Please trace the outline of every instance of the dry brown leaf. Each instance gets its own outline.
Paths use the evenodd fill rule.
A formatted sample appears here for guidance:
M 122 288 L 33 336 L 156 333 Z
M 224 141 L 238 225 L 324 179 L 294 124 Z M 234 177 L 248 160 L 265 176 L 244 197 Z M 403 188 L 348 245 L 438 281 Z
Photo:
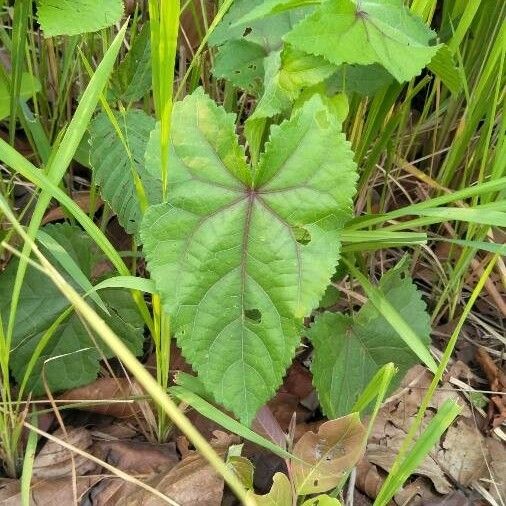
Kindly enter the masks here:
M 506 499 L 506 445 L 502 442 L 489 437 L 487 440 L 487 448 L 491 459 L 489 460 L 492 474 L 489 490 L 493 497 L 497 500 L 499 504 Z
M 283 383 L 283 390 L 291 394 L 295 395 L 299 402 L 309 396 L 313 392 L 314 388 L 312 382 L 312 376 L 309 370 L 296 360 L 288 371 Z
M 462 420 L 458 420 L 456 425 L 450 427 L 447 432 L 442 443 L 442 449 L 437 454 L 436 460 L 444 471 L 448 474 L 458 483 L 463 486 L 468 486 L 475 480 L 485 475 L 487 470 L 483 452 L 486 450 L 485 439 L 474 426 L 471 426 Z
M 98 441 L 93 446 L 92 450 L 96 456 L 119 469 L 137 477 L 142 475 L 149 479 L 158 473 L 168 471 L 178 464 L 179 460 L 174 443 L 159 445 L 144 442 L 130 441 Z M 91 494 L 93 506 L 114 506 L 133 494 L 138 493 L 139 487 L 122 479 L 114 478 L 108 478 L 100 483 Z
M 466 406 L 457 422 L 449 428 L 441 439 L 440 444 L 431 451 L 416 471 L 415 475 L 424 476 L 430 479 L 439 494 L 449 494 L 453 489 L 452 483 L 457 483 L 462 486 L 469 486 L 476 480 L 482 478 L 489 479 L 486 463 L 488 457 L 487 439 L 476 429 L 470 409 Z M 403 382 L 403 388 L 399 394 L 393 396 L 391 401 L 382 407 L 375 422 L 367 448 L 366 457 L 369 462 L 388 472 L 407 433 L 420 404 L 422 398 L 431 379 L 430 373 L 424 371 L 420 366 L 415 366 L 408 374 Z M 422 430 L 426 427 L 435 412 L 446 399 L 457 399 L 460 405 L 464 405 L 465 399 L 450 383 L 445 383 L 436 392 L 422 424 Z M 420 498 L 424 495 L 416 493 Z
M 357 414 L 353 414 L 323 423 L 320 427 L 317 434 L 308 431 L 294 446 L 293 454 L 304 462 L 292 461 L 292 475 L 296 490 L 298 495 L 312 494 L 326 492 L 337 485 L 345 472 L 351 470 L 362 456 L 365 448 L 366 431 Z
M 42 480 L 32 483 L 30 491 L 30 506 L 47 506 L 56 505 L 60 506 L 76 504 L 74 496 L 72 477 L 69 476 L 55 479 Z M 21 502 L 20 484 L 19 480 L 11 480 L 8 484 L 0 489 L 0 503 L 4 506 L 20 506 Z M 76 482 L 77 501 L 78 503 L 90 489 L 103 478 L 100 476 L 78 476 Z
M 90 192 L 74 192 L 72 196 L 74 201 L 86 214 L 90 214 L 91 208 Z M 54 208 L 47 212 L 43 220 L 43 224 L 45 224 L 64 219 L 68 216 L 68 213 L 63 207 L 59 206 Z M 97 196 L 95 196 L 95 201 L 94 212 L 97 212 L 103 205 L 103 201 Z
M 222 477 L 218 475 L 205 459 L 198 452 L 190 452 L 187 456 L 167 473 L 163 473 L 150 480 L 149 485 L 155 488 L 182 506 L 220 506 L 223 495 L 224 483 Z M 155 506 L 166 504 L 146 490 L 141 490 L 136 493 L 124 498 L 124 504 L 132 505 Z M 216 452 L 223 458 L 231 445 L 238 442 L 237 437 L 216 430 L 215 438 L 211 443 Z
M 476 352 L 476 358 L 484 372 L 490 385 L 491 390 L 499 393 L 491 395 L 491 416 L 493 417 L 492 424 L 493 427 L 499 427 L 506 419 L 506 396 L 502 395 L 501 394 L 506 392 L 506 373 L 499 368 L 484 348 L 478 348 Z
M 299 404 L 299 400 L 295 395 L 285 392 L 278 392 L 275 397 L 268 402 L 268 406 L 283 431 L 287 432 L 294 413 L 296 413 L 297 422 L 306 422 L 312 414 L 308 410 Z
M 122 503 L 125 498 L 137 492 L 140 488 L 135 484 L 119 478 L 107 478 L 102 481 L 93 488 L 90 493 L 90 498 L 92 506 L 115 506 Z
M 370 462 L 367 458 L 362 458 L 356 466 L 356 485 L 359 490 L 367 495 L 370 499 L 375 499 L 384 481 L 384 477 L 380 475 L 376 466 Z
M 292 490 L 290 482 L 286 475 L 278 472 L 274 475 L 272 487 L 268 494 L 260 495 L 255 494 L 251 491 L 248 492 L 248 496 L 252 498 L 256 501 L 257 506 L 292 506 L 293 503 L 292 498 Z
M 44 478 L 54 478 L 68 476 L 72 474 L 72 469 L 75 468 L 76 475 L 82 475 L 96 470 L 97 465 L 93 462 L 85 457 L 71 452 L 56 442 L 48 440 L 35 458 L 33 468 L 33 477 L 41 479 Z M 90 432 L 83 427 L 75 428 L 69 427 L 64 434 L 62 430 L 55 431 L 54 436 L 84 451 L 88 450 L 92 444 L 92 438 Z
M 93 454 L 99 458 L 119 469 L 137 475 L 150 475 L 169 470 L 179 462 L 179 458 L 176 450 L 175 443 L 161 444 L 153 444 L 145 442 L 131 441 L 97 441 L 93 446 Z
M 112 400 L 116 402 L 103 403 L 92 405 L 83 405 L 82 409 L 94 413 L 111 416 L 121 419 L 134 420 L 136 416 L 141 416 L 141 411 L 140 402 L 117 402 L 120 400 L 142 395 L 142 391 L 136 383 L 124 378 L 99 378 L 91 384 L 70 390 L 59 397 L 60 400 L 75 401 L 103 401 Z

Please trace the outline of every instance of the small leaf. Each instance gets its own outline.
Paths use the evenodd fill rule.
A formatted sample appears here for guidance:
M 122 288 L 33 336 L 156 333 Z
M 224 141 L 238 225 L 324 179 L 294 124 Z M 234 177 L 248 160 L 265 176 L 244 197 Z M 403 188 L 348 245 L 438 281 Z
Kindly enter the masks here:
M 344 63 L 367 65 L 375 63 L 379 63 L 400 82 L 406 81 L 419 74 L 437 52 L 441 46 L 430 46 L 429 42 L 435 38 L 435 34 L 399 0 L 384 0 L 380 2 L 372 0 L 330 0 L 325 2 L 312 14 L 299 23 L 283 39 L 300 50 L 325 57 L 328 61 L 337 65 Z
M 325 492 L 337 486 L 344 475 L 352 469 L 363 455 L 365 450 L 366 431 L 359 418 L 358 414 L 354 413 L 344 417 L 326 422 L 321 425 L 317 434 L 311 431 L 306 432 L 294 446 L 293 454 L 301 460 L 292 462 L 292 475 L 297 495 L 315 494 Z
M 255 43 L 243 39 L 227 41 L 224 45 L 220 47 L 215 59 L 213 69 L 213 73 L 216 77 L 226 79 L 235 85 L 256 95 L 259 93 L 262 86 L 264 71 L 264 59 L 267 55 L 265 49 L 261 46 Z
M 341 506 L 341 502 L 337 499 L 324 494 L 307 500 L 301 506 Z
M 141 234 L 148 265 L 184 355 L 197 372 L 201 381 L 216 400 L 232 410 L 245 424 L 250 424 L 257 411 L 275 392 L 299 342 L 302 320 L 318 303 L 335 268 L 339 255 L 338 231 L 349 218 L 356 175 L 353 156 L 337 122 L 317 96 L 307 102 L 291 120 L 273 128 L 266 149 L 254 171 L 249 168 L 235 134 L 234 118 L 198 90 L 174 107 L 172 140 L 176 161 L 171 172 L 172 182 L 168 203 L 148 209 L 142 225 Z M 304 245 L 296 241 L 292 227 L 303 227 L 312 239 Z
M 152 81 L 151 60 L 150 29 L 149 23 L 145 23 L 140 33 L 136 36 L 132 46 L 126 56 L 121 62 L 117 70 L 112 79 L 116 84 L 114 89 L 117 99 L 127 102 L 140 100 L 151 88 Z
M 69 316 L 57 327 L 35 364 L 28 381 L 28 387 L 36 394 L 45 392 L 42 380 L 42 369 L 52 391 L 62 390 L 88 384 L 96 378 L 102 354 L 96 349 L 93 337 L 83 325 L 77 313 L 71 312 Z M 69 302 L 45 275 L 33 267 L 28 267 L 21 293 L 14 330 L 10 361 L 11 369 L 16 380 L 21 383 L 25 375 L 26 369 L 40 340 L 61 314 L 69 308 Z M 101 297 L 110 314 L 107 315 L 97 307 L 94 308 L 113 330 L 121 337 L 132 352 L 138 354 L 142 351 L 143 333 L 143 322 L 129 293 L 118 290 L 102 290 Z M 65 249 L 86 276 L 90 276 L 92 267 L 98 259 L 92 240 L 79 228 L 63 224 L 46 226 L 42 229 Z M 10 306 L 10 295 L 16 274 L 18 261 L 12 260 L 0 277 L 0 311 L 3 321 L 8 321 Z M 78 290 L 84 292 L 64 271 L 63 276 Z M 106 357 L 113 357 L 111 350 L 105 348 L 101 350 Z
M 19 98 L 23 100 L 27 100 L 29 99 L 41 90 L 41 85 L 38 79 L 30 73 L 22 73 L 21 80 Z M 1 120 L 10 115 L 10 90 L 7 82 L 0 76 L 0 120 Z
M 429 70 L 435 74 L 448 88 L 453 94 L 457 94 L 462 89 L 463 81 L 458 69 L 454 63 L 453 56 L 448 46 L 442 45 L 438 51 L 434 56 L 428 65 Z
M 230 466 L 239 479 L 243 486 L 248 490 L 253 488 L 253 483 L 254 467 L 251 461 L 245 457 L 238 455 L 232 455 L 227 457 L 227 465 Z
M 132 109 L 123 114 L 117 113 L 116 118 L 127 146 L 122 141 L 110 120 L 105 113 L 100 113 L 93 121 L 90 126 L 90 162 L 94 170 L 95 182 L 99 186 L 102 197 L 111 207 L 118 216 L 118 220 L 127 233 L 134 234 L 138 232 L 141 218 L 141 211 L 139 201 L 137 196 L 133 171 L 137 173 L 143 185 L 149 203 L 154 204 L 161 201 L 161 175 L 146 170 L 144 157 L 151 132 L 155 127 L 155 120 L 140 110 Z
M 377 372 L 383 365 L 393 361 L 399 370 L 396 378 L 401 379 L 409 368 L 420 361 L 414 353 L 378 311 L 371 302 L 367 302 L 355 316 L 347 316 L 337 313 L 325 313 L 318 317 L 308 332 L 314 346 L 314 355 L 312 367 L 313 378 L 323 410 L 330 417 L 340 416 L 349 412 L 358 396 Z M 379 288 L 384 296 L 411 325 L 414 330 L 427 346 L 430 342 L 430 323 L 425 304 L 422 300 L 420 294 L 407 275 L 397 269 L 391 269 L 380 281 Z M 398 384 L 393 380 L 391 390 Z
M 39 0 L 38 7 L 38 20 L 42 28 L 45 37 L 52 37 L 58 35 L 75 35 L 90 32 L 94 32 L 112 25 L 120 21 L 124 9 L 122 0 L 59 0 L 56 2 L 53 0 Z
M 248 492 L 248 497 L 254 500 L 257 506 L 292 506 L 293 503 L 292 498 L 292 490 L 290 482 L 286 475 L 278 471 L 273 478 L 273 483 L 270 492 L 265 495 L 259 495 L 255 494 L 251 491 Z

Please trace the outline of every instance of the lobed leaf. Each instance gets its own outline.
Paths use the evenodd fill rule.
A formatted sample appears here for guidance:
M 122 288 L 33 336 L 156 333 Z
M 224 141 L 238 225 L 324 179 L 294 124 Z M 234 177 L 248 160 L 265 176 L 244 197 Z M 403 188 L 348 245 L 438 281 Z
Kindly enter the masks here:
M 257 166 L 250 170 L 236 136 L 233 118 L 199 90 L 174 106 L 171 184 L 168 203 L 148 208 L 140 230 L 148 265 L 183 352 L 215 399 L 230 409 L 248 425 L 257 411 L 275 392 L 299 342 L 303 318 L 317 305 L 335 268 L 339 254 L 339 230 L 350 215 L 356 177 L 353 155 L 336 120 L 318 96 L 313 97 L 288 121 L 275 127 Z
M 52 37 L 58 35 L 76 35 L 89 32 L 94 32 L 112 25 L 120 21 L 123 14 L 124 8 L 122 0 L 39 0 L 38 5 L 38 20 L 42 28 L 45 37 Z
M 312 368 L 313 378 L 323 410 L 330 417 L 336 417 L 348 413 L 360 394 L 383 365 L 393 361 L 398 370 L 397 380 L 401 379 L 409 368 L 420 361 L 416 355 L 378 311 L 371 302 L 367 302 L 355 316 L 327 312 L 318 317 L 307 333 L 314 345 L 314 352 Z M 393 269 L 382 277 L 379 287 L 384 296 L 410 325 L 428 347 L 430 341 L 430 320 L 420 293 L 406 274 L 397 269 Z M 398 384 L 393 380 L 391 389 Z
M 435 33 L 405 7 L 402 0 L 386 0 L 379 2 L 372 0 L 328 0 L 286 34 L 284 40 L 300 50 L 325 57 L 329 62 L 339 65 L 344 63 L 366 65 L 379 63 L 400 82 L 409 80 L 420 73 L 438 51 L 442 45 L 430 46 L 430 41 L 435 38 Z

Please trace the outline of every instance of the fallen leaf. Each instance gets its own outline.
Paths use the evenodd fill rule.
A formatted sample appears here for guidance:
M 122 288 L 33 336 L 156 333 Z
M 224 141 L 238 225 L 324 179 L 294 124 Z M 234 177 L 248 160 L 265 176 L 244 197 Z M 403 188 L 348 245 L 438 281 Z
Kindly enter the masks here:
M 463 486 L 467 487 L 475 480 L 485 475 L 487 469 L 484 457 L 485 443 L 485 439 L 474 426 L 471 426 L 461 419 L 448 429 L 442 443 L 442 449 L 438 451 L 436 460 L 444 471 L 448 474 L 458 483 Z
M 182 506 L 220 506 L 222 500 L 224 483 L 222 477 L 218 475 L 206 459 L 196 452 L 191 452 L 178 464 L 167 473 L 159 475 L 152 479 L 149 484 Z M 145 490 L 141 490 L 127 498 L 126 504 L 149 506 L 156 506 L 164 504 L 157 497 Z M 223 458 L 231 444 L 239 442 L 236 437 L 216 430 L 215 438 L 211 443 L 216 452 Z
M 384 477 L 380 475 L 376 466 L 370 462 L 367 458 L 362 458 L 356 466 L 356 485 L 358 489 L 372 499 L 376 498 L 384 482 Z
M 82 475 L 96 470 L 97 465 L 93 462 L 85 457 L 74 453 L 65 448 L 54 441 L 47 441 L 35 458 L 33 466 L 33 478 L 56 478 L 71 475 L 74 468 L 77 475 Z M 60 429 L 54 433 L 54 436 L 82 450 L 89 450 L 92 444 L 92 438 L 90 432 L 86 429 L 82 427 L 76 428 L 68 427 L 65 433 Z
M 85 494 L 96 484 L 102 479 L 102 476 L 78 476 L 75 483 L 76 487 L 77 503 L 74 497 L 73 482 L 72 477 L 68 476 L 55 479 L 41 480 L 33 482 L 30 489 L 30 506 L 39 506 L 62 505 L 78 504 Z M 19 506 L 21 503 L 20 480 L 12 480 L 5 486 L 0 489 L 0 503 L 4 506 Z
M 320 427 L 317 434 L 308 431 L 294 446 L 293 454 L 304 462 L 292 461 L 292 474 L 297 494 L 302 495 L 326 492 L 337 485 L 345 473 L 353 468 L 364 453 L 366 431 L 360 420 L 357 413 L 323 423 Z
M 391 419 L 396 420 L 395 413 L 390 419 L 390 413 L 386 414 L 380 410 L 372 434 L 371 440 L 367 446 L 367 459 L 372 463 L 380 467 L 388 472 L 396 458 L 398 452 L 405 438 L 412 419 L 408 419 L 405 426 L 405 430 L 396 426 Z M 428 455 L 417 469 L 415 474 L 428 477 L 433 483 L 437 491 L 442 494 L 447 494 L 453 489 L 445 474 L 432 455 Z
M 175 443 L 161 444 L 154 444 L 146 442 L 132 441 L 96 441 L 93 446 L 93 454 L 99 458 L 119 469 L 137 475 L 150 475 L 169 470 L 180 462 L 176 449 Z
M 256 501 L 257 506 L 292 506 L 293 503 L 292 498 L 292 488 L 289 480 L 285 474 L 279 472 L 274 475 L 271 490 L 266 495 L 258 495 L 250 491 L 248 492 L 248 496 Z
M 103 402 L 96 404 L 87 404 L 84 402 L 81 408 L 76 408 L 99 414 L 115 417 L 119 419 L 135 420 L 135 418 L 142 415 L 141 402 L 136 402 L 129 400 L 125 402 L 119 402 L 122 398 L 126 399 L 142 395 L 142 390 L 136 383 L 125 378 L 115 378 L 103 377 L 85 386 L 69 390 L 59 397 L 60 400 L 77 401 L 88 401 L 91 403 L 99 401 L 115 401 L 107 403 Z
M 283 431 L 287 431 L 294 413 L 296 413 L 298 423 L 299 422 L 303 422 L 308 420 L 311 414 L 308 410 L 299 404 L 299 400 L 295 395 L 285 392 L 279 391 L 275 397 L 268 402 L 268 406 Z
M 484 372 L 490 385 L 490 389 L 498 394 L 492 394 L 490 398 L 491 402 L 492 423 L 492 427 L 499 427 L 506 419 L 506 396 L 500 394 L 506 393 L 506 373 L 499 368 L 484 348 L 478 348 L 476 352 L 476 358 Z
M 283 390 L 291 394 L 296 396 L 299 402 L 308 397 L 314 390 L 312 382 L 312 376 L 309 370 L 296 360 L 288 371 L 283 383 Z
M 252 425 L 254 431 L 270 440 L 282 448 L 286 448 L 286 436 L 272 412 L 268 406 L 263 406 L 257 413 Z
M 506 444 L 489 437 L 487 440 L 487 448 L 490 456 L 491 478 L 490 486 L 488 487 L 491 494 L 497 501 L 499 503 L 506 498 Z
M 74 201 L 86 214 L 90 214 L 91 210 L 91 201 L 89 192 L 74 192 L 72 196 Z M 45 216 L 42 223 L 44 224 L 65 219 L 68 215 L 68 211 L 66 211 L 64 207 L 58 206 L 48 211 Z M 103 202 L 98 195 L 95 195 L 95 199 L 93 213 L 95 213 L 103 206 Z
M 251 461 L 247 458 L 243 456 L 228 456 L 227 463 L 232 469 L 237 476 L 244 487 L 248 490 L 253 488 L 254 467 Z

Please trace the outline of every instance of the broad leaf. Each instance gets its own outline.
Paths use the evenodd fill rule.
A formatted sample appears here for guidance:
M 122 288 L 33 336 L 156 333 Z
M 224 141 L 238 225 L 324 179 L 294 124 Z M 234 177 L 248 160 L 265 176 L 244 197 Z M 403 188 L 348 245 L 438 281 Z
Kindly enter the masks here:
M 457 94 L 462 89 L 463 83 L 463 78 L 453 60 L 453 56 L 447 45 L 443 44 L 438 51 L 429 64 L 428 67 L 448 88 L 452 93 Z
M 293 497 L 292 488 L 289 480 L 286 475 L 278 471 L 273 477 L 273 482 L 270 492 L 264 495 L 260 495 L 256 494 L 251 491 L 248 492 L 248 497 L 254 500 L 257 506 L 293 506 Z
M 45 37 L 52 37 L 58 35 L 75 35 L 88 32 L 94 32 L 112 25 L 118 22 L 122 18 L 124 8 L 122 0 L 39 0 L 38 5 L 38 20 L 42 28 Z
M 213 73 L 216 77 L 226 79 L 239 87 L 257 95 L 261 90 L 264 72 L 264 60 L 267 54 L 264 48 L 260 45 L 247 40 L 242 39 L 228 41 L 219 50 L 215 58 L 213 68 Z
M 94 171 L 95 183 L 99 185 L 102 197 L 111 207 L 118 216 L 118 220 L 128 233 L 133 234 L 138 232 L 141 218 L 141 212 L 139 200 L 135 184 L 135 173 L 140 178 L 149 203 L 154 204 L 161 201 L 161 180 L 159 175 L 146 171 L 144 156 L 151 132 L 155 127 L 155 120 L 142 111 L 133 109 L 123 114 L 117 112 L 116 119 L 125 142 L 121 139 L 110 120 L 105 113 L 99 114 L 90 125 L 90 162 Z
M 217 77 L 225 78 L 237 86 L 256 94 L 260 92 L 264 74 L 263 59 L 273 52 L 282 49 L 282 36 L 292 29 L 295 24 L 307 14 L 307 9 L 299 9 L 273 16 L 267 19 L 258 20 L 252 23 L 237 23 L 254 5 L 261 5 L 263 0 L 236 0 L 226 15 L 209 38 L 209 46 L 218 46 L 218 52 L 214 63 L 213 72 Z
M 136 37 L 129 51 L 120 64 L 112 79 L 115 84 L 114 89 L 115 98 L 126 102 L 130 102 L 139 100 L 149 92 L 152 82 L 151 57 L 150 30 L 150 26 L 147 22 Z
M 379 89 L 392 83 L 393 78 L 383 67 L 377 64 L 363 66 L 357 65 L 343 65 L 338 68 L 331 78 L 327 81 L 328 93 L 345 92 L 355 92 L 361 95 L 370 96 L 374 95 Z
M 217 400 L 249 424 L 257 411 L 275 392 L 299 342 L 303 319 L 318 303 L 338 262 L 339 248 L 338 231 L 349 217 L 356 176 L 353 155 L 336 121 L 317 96 L 306 103 L 292 119 L 272 128 L 270 140 L 257 166 L 250 170 L 235 134 L 234 119 L 199 90 L 174 107 L 172 140 L 174 153 L 169 162 L 172 177 L 168 203 L 149 208 L 142 224 L 141 235 L 149 267 L 184 355 L 198 373 L 200 379 Z
M 42 380 L 42 369 L 49 386 L 54 391 L 80 386 L 94 380 L 99 370 L 99 362 L 103 356 L 95 347 L 93 333 L 91 336 L 75 313 L 71 313 L 56 330 L 39 358 L 30 376 L 28 387 L 37 394 L 44 391 Z M 11 369 L 17 381 L 21 382 L 34 351 L 42 336 L 69 306 L 68 301 L 51 281 L 44 274 L 32 267 L 28 267 L 21 295 L 14 331 L 10 362 Z M 142 351 L 143 333 L 143 323 L 129 292 L 109 289 L 101 291 L 101 297 L 109 312 L 108 316 L 96 306 L 95 309 L 108 324 L 125 342 L 134 353 L 138 354 Z M 98 259 L 94 245 L 90 238 L 78 228 L 63 224 L 46 226 L 42 229 L 62 246 L 85 275 L 90 277 L 92 268 Z M 18 264 L 18 260 L 12 260 L 0 277 L 0 313 L 4 322 L 8 321 L 10 305 L 10 296 Z M 62 269 L 62 274 L 81 292 L 80 288 Z M 103 354 L 107 357 L 114 356 L 110 350 L 102 349 Z M 54 260 L 49 252 L 45 251 L 49 261 Z
M 323 410 L 330 417 L 337 417 L 349 412 L 359 395 L 382 366 L 393 361 L 399 370 L 396 376 L 397 382 L 411 366 L 419 362 L 418 358 L 397 333 L 371 303 L 367 302 L 355 316 L 348 316 L 337 313 L 325 313 L 318 317 L 308 332 L 314 347 L 314 352 L 312 368 L 313 378 Z M 430 324 L 425 304 L 422 300 L 420 292 L 415 287 L 407 274 L 397 269 L 393 269 L 382 277 L 379 287 L 385 297 L 397 310 L 428 347 L 430 340 Z M 391 388 L 399 384 L 394 381 Z
M 336 487 L 342 479 L 344 475 L 352 469 L 364 454 L 367 434 L 364 427 L 361 423 L 358 414 L 354 413 L 339 419 L 327 421 L 320 426 L 317 434 L 311 431 L 306 432 L 294 446 L 293 454 L 301 460 L 292 462 L 292 477 L 297 495 L 303 495 L 320 493 L 328 491 Z
M 366 65 L 378 63 L 387 69 L 399 82 L 406 81 L 419 74 L 441 47 L 440 45 L 429 46 L 430 41 L 435 38 L 435 34 L 417 17 L 413 15 L 401 0 L 384 0 L 380 2 L 373 0 L 328 0 L 314 12 L 294 27 L 283 39 L 300 50 L 325 57 L 328 61 L 338 65 L 345 63 Z

